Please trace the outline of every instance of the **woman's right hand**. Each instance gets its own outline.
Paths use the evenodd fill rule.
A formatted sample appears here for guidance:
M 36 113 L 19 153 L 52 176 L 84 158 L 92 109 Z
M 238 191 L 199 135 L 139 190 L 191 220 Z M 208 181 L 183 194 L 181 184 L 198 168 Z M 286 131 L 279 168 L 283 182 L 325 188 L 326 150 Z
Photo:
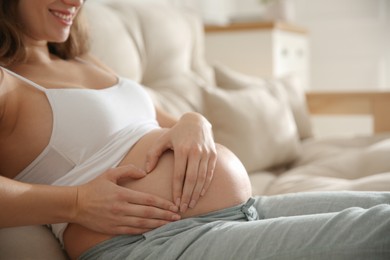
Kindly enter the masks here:
M 140 192 L 132 190 L 119 186 L 118 183 L 121 179 L 129 178 L 137 179 L 142 178 L 147 174 L 144 171 L 132 165 L 128 165 L 110 169 L 95 179 L 83 185 L 77 187 L 77 195 L 75 208 L 72 222 L 80 224 L 90 229 L 103 233 L 112 235 L 127 234 L 140 234 L 173 221 L 179 220 L 178 209 L 172 202 L 154 195 Z

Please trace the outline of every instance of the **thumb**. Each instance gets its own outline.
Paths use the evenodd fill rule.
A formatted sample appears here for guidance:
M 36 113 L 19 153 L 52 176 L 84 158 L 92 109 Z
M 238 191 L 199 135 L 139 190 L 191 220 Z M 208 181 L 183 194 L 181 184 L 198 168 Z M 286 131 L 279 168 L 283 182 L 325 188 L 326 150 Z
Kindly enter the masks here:
M 117 184 L 119 180 L 126 178 L 138 179 L 142 178 L 146 176 L 146 172 L 143 170 L 131 164 L 127 165 L 126 165 L 111 169 L 109 173 L 109 175 L 110 179 Z
M 169 149 L 170 149 L 170 145 L 167 139 L 168 138 L 163 138 L 163 136 L 159 137 L 156 142 L 152 145 L 147 153 L 146 158 L 145 168 L 147 173 L 150 173 L 156 166 L 159 159 L 163 153 L 165 151 Z

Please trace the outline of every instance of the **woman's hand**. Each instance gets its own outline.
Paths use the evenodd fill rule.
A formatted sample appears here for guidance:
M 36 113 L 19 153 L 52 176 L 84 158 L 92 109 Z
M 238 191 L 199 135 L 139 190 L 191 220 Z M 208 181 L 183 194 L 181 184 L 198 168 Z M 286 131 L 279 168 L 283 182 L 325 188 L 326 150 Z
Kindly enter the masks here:
M 132 165 L 128 165 L 108 170 L 99 177 L 84 185 L 77 187 L 78 191 L 74 216 L 74 222 L 78 223 L 91 229 L 103 233 L 116 235 L 121 234 L 140 234 L 181 218 L 177 213 L 178 209 L 172 202 L 150 194 L 135 191 L 116 185 L 122 178 L 130 178 L 137 179 L 145 177 L 146 173 Z
M 202 116 L 196 113 L 187 113 L 171 128 L 166 130 L 151 148 L 148 153 L 147 158 L 146 170 L 149 172 L 153 170 L 157 164 L 160 157 L 166 150 L 170 149 L 174 151 L 175 159 L 173 185 L 173 200 L 180 210 L 180 212 L 185 212 L 188 207 L 194 208 L 199 198 L 205 194 L 211 182 L 216 163 L 217 156 L 215 143 L 213 139 L 212 131 L 210 123 Z

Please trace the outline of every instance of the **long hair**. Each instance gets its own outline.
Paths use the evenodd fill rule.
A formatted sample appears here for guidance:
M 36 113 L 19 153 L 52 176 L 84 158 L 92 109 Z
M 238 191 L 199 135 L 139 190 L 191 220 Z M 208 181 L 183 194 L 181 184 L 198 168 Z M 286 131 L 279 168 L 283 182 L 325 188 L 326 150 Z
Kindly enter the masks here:
M 12 64 L 25 62 L 26 56 L 26 48 L 23 39 L 24 31 L 21 24 L 18 13 L 18 8 L 19 0 L 0 0 L 0 65 L 7 66 Z M 51 42 L 48 43 L 49 52 L 63 59 L 70 59 L 84 54 L 89 51 L 89 40 L 87 30 L 87 25 L 83 16 L 82 8 L 80 10 L 73 22 L 68 39 L 64 42 L 59 43 Z

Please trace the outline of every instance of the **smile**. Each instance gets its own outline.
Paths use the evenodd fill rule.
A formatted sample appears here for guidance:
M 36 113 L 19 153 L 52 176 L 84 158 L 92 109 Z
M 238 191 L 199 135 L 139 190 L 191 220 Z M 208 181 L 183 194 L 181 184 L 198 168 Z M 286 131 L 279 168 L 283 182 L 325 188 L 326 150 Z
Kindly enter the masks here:
M 73 20 L 74 15 L 73 13 L 71 14 L 66 14 L 62 12 L 51 10 L 51 12 L 54 16 L 58 18 L 64 23 L 68 25 L 71 25 Z

